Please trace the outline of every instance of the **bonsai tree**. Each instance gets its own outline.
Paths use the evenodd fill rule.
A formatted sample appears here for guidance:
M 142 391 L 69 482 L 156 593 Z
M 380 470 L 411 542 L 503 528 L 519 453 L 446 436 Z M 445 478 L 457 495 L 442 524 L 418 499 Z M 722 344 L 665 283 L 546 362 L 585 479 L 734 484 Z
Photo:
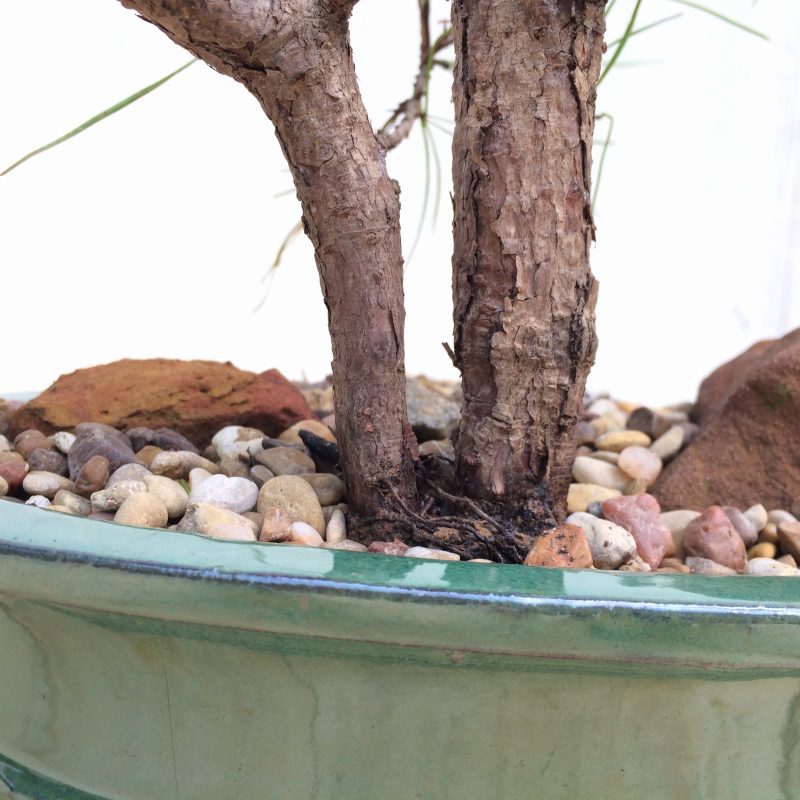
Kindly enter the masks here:
M 474 516 L 493 520 L 486 531 L 472 530 L 471 540 L 496 537 L 503 521 L 520 517 L 530 532 L 550 524 L 563 513 L 584 386 L 595 353 L 594 312 L 597 288 L 589 268 L 589 248 L 593 235 L 590 182 L 595 93 L 603 50 L 604 0 L 510 0 L 457 0 L 453 5 L 455 131 L 453 143 L 454 211 L 454 362 L 463 374 L 463 417 L 455 439 L 455 486 Z M 304 229 L 313 244 L 332 338 L 335 408 L 342 465 L 354 527 L 420 511 L 415 469 L 416 443 L 406 416 L 403 333 L 404 317 L 398 183 L 387 174 L 384 151 L 397 131 L 376 135 L 362 103 L 349 42 L 348 19 L 357 0 L 300 0 L 233 2 L 226 0 L 121 0 L 124 4 L 218 71 L 239 80 L 257 99 L 275 128 L 302 207 Z M 525 554 L 505 546 L 507 559 Z

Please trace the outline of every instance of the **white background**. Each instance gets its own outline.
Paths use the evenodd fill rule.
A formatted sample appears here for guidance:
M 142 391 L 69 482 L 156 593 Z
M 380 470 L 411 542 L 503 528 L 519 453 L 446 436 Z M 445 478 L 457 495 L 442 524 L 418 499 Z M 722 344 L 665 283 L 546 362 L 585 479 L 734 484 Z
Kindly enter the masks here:
M 198 63 L 147 98 L 0 179 L 3 354 L 0 391 L 22 391 L 46 386 L 63 372 L 124 357 L 168 357 L 228 360 L 255 371 L 276 366 L 291 378 L 325 376 L 331 363 L 325 316 L 310 245 L 299 239 L 288 251 L 258 312 L 268 268 L 281 241 L 300 216 L 271 126 L 247 91 Z M 704 374 L 758 338 L 777 336 L 800 323 L 800 4 L 792 0 L 708 0 L 714 7 L 770 35 L 768 43 L 666 0 L 644 0 L 641 23 L 682 11 L 681 19 L 634 37 L 617 67 L 599 89 L 598 111 L 612 113 L 616 122 L 596 209 L 598 236 L 592 263 L 601 284 L 598 318 L 600 348 L 589 387 L 651 404 L 691 398 Z M 180 65 L 188 55 L 113 0 L 13 2 L 0 1 L 0 168 Z M 437 225 L 429 217 L 406 273 L 408 371 L 454 376 L 440 342 L 451 338 L 450 299 L 449 136 L 436 130 L 443 180 Z M 376 127 L 411 88 L 417 57 L 416 2 L 362 0 L 353 15 L 353 48 L 367 106 Z M 420 216 L 424 181 L 423 146 L 418 132 L 389 158 L 389 169 L 403 186 L 404 247 L 409 251 Z M 449 118 L 449 77 L 442 71 L 433 82 L 432 111 Z M 609 42 L 623 29 L 632 2 L 620 0 L 609 18 Z M 449 3 L 433 0 L 433 19 L 447 18 Z M 596 139 L 603 141 L 606 122 L 600 121 Z

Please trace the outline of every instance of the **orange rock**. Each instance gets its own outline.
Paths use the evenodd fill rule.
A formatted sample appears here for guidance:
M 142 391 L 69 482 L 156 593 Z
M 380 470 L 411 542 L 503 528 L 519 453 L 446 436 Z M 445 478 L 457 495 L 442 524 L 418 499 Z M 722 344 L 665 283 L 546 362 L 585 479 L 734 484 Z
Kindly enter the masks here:
M 580 527 L 570 524 L 563 524 L 546 532 L 536 539 L 524 562 L 526 565 L 533 566 L 571 568 L 588 568 L 592 566 L 592 555 L 584 533 Z
M 297 421 L 311 417 L 312 413 L 299 390 L 276 370 L 256 374 L 238 369 L 229 363 L 159 359 L 125 360 L 81 370 L 62 376 L 49 388 L 15 412 L 9 423 L 13 433 L 36 427 L 45 434 L 74 427 L 81 422 L 100 422 L 123 429 L 145 426 L 153 428 L 170 428 L 182 434 L 202 448 L 218 430 L 227 425 L 249 425 L 264 431 L 267 435 L 276 436 Z

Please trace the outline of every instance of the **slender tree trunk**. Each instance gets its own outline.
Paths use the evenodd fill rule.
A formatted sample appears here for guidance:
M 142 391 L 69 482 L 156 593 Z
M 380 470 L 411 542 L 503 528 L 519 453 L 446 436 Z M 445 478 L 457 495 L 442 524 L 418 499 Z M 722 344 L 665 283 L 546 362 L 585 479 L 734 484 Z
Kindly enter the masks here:
M 304 227 L 313 244 L 329 320 L 333 349 L 333 369 L 337 430 L 350 506 L 358 517 L 374 516 L 385 507 L 388 486 L 411 506 L 417 504 L 412 458 L 415 442 L 407 421 L 405 394 L 402 259 L 399 222 L 399 188 L 388 176 L 382 151 L 372 129 L 358 89 L 349 42 L 348 17 L 356 0 L 254 0 L 244 3 L 227 0 L 121 0 L 176 41 L 216 69 L 242 82 L 257 98 L 273 124 L 292 173 L 302 207 Z
M 580 412 L 585 383 L 596 349 L 594 314 L 597 286 L 589 267 L 589 247 L 594 234 L 589 197 L 595 94 L 603 48 L 605 0 L 453 0 L 453 14 L 456 61 L 454 87 L 456 130 L 453 146 L 454 204 L 454 325 L 456 362 L 462 372 L 464 403 L 456 444 L 456 471 L 466 494 L 539 513 L 562 515 L 574 455 L 573 430 Z

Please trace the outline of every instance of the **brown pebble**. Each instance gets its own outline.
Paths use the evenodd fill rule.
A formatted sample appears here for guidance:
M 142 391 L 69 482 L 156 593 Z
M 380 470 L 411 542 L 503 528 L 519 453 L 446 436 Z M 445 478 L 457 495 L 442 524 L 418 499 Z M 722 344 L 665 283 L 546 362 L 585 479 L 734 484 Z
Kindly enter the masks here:
M 78 473 L 75 482 L 75 493 L 88 498 L 92 494 L 103 489 L 108 481 L 110 464 L 106 457 L 99 455 L 94 455 L 85 463 Z
M 762 542 L 752 546 L 752 547 L 747 550 L 747 556 L 748 560 L 756 558 L 767 558 L 774 559 L 777 553 L 777 547 L 775 544 L 767 542 Z
M 566 523 L 547 531 L 536 539 L 524 562 L 528 566 L 575 568 L 587 568 L 592 566 L 592 555 L 583 529 L 575 525 Z
M 155 445 L 146 445 L 137 452 L 136 455 L 148 469 L 153 459 L 157 455 L 163 450 Z
M 759 534 L 758 542 L 766 542 L 774 544 L 778 544 L 778 532 L 777 525 L 773 522 L 768 522 Z
M 14 440 L 14 450 L 21 455 L 23 459 L 27 460 L 30 453 L 34 450 L 39 449 L 52 450 L 54 447 L 51 442 L 47 439 L 43 433 L 35 429 L 27 429 L 18 434 Z

